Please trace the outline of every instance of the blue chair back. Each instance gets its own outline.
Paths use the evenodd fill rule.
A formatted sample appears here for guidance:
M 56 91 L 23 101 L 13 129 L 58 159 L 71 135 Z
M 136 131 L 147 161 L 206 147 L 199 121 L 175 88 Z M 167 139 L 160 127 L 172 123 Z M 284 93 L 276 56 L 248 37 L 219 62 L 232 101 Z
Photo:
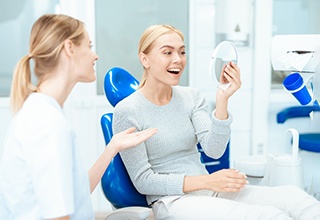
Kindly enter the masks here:
M 127 207 L 133 206 L 137 206 L 148 207 L 146 196 L 139 193 L 136 189 L 132 183 L 125 167 L 119 154 L 117 154 L 110 163 L 101 180 L 102 189 L 106 197 L 111 204 L 117 209 Z M 103 132 L 106 145 L 110 142 L 113 134 L 112 129 L 112 113 L 106 113 L 101 118 L 101 125 Z
M 130 73 L 123 69 L 118 67 L 114 67 L 109 70 L 106 74 L 104 80 L 104 88 L 105 94 L 108 100 L 112 106 L 116 106 L 117 103 L 131 94 L 138 89 L 139 83 L 139 81 L 130 74 Z
M 109 202 L 117 209 L 132 206 L 141 206 L 146 207 L 148 206 L 145 195 L 140 194 L 136 189 L 132 183 L 125 167 L 119 154 L 117 154 L 111 161 L 101 180 L 102 189 Z M 114 67 L 107 72 L 104 79 L 104 89 L 106 97 L 112 106 L 116 106 L 117 103 L 137 90 L 139 83 L 130 73 L 123 69 L 118 67 Z M 109 143 L 113 135 L 112 126 L 112 113 L 107 113 L 102 116 L 100 121 L 106 145 Z

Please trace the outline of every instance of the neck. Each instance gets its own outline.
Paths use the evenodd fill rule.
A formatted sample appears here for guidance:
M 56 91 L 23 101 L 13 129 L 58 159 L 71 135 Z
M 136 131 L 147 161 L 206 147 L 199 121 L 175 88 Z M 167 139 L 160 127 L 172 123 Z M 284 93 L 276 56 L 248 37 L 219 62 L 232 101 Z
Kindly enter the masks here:
M 164 105 L 169 103 L 172 97 L 172 87 L 170 86 L 160 86 L 156 87 L 154 86 L 150 86 L 146 83 L 141 89 L 140 87 L 140 92 L 151 102 L 156 105 L 160 105 L 158 106 Z
M 51 78 L 42 82 L 38 87 L 37 91 L 41 93 L 45 94 L 52 97 L 58 102 L 62 109 L 64 104 L 64 103 L 71 92 L 75 84 L 71 84 L 59 78 Z

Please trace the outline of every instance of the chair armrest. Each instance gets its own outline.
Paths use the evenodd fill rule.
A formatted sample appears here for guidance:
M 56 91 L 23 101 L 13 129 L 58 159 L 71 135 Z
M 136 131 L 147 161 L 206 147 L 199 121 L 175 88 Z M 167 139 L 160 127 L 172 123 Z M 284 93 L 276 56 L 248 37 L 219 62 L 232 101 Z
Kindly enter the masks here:
M 151 209 L 150 208 L 142 207 L 127 207 L 125 208 L 118 209 L 108 214 L 108 216 L 104 219 L 107 220 L 120 220 L 118 219 L 124 220 L 135 219 L 140 220 L 144 220 L 148 218 L 150 214 Z

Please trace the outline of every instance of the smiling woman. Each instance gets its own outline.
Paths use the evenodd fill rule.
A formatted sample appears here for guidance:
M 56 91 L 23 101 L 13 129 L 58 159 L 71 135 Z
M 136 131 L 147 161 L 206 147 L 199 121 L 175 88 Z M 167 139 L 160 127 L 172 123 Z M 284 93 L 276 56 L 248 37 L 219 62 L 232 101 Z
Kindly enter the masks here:
M 151 206 L 156 219 L 182 219 L 186 220 L 201 219 L 205 220 L 226 219 L 293 219 L 316 219 L 320 214 L 320 203 L 298 187 L 290 186 L 283 186 L 275 187 L 247 185 L 246 175 L 234 169 L 224 169 L 209 173 L 200 160 L 197 146 L 199 142 L 205 154 L 212 158 L 219 158 L 224 153 L 230 138 L 232 116 L 228 109 L 228 100 L 241 87 L 240 70 L 236 64 L 230 61 L 222 66 L 220 82 L 229 83 L 228 88 L 216 90 L 216 108 L 211 114 L 208 110 L 205 98 L 196 88 L 178 85 L 180 77 L 186 64 L 186 59 L 183 34 L 177 29 L 171 26 L 159 24 L 151 26 L 144 31 L 141 36 L 138 49 L 139 58 L 144 70 L 143 77 L 140 88 L 115 106 L 113 116 L 113 132 L 117 133 L 125 128 L 133 126 L 143 130 L 153 126 L 158 129 L 158 133 L 134 148 L 128 149 L 120 153 L 123 162 L 134 185 L 139 192 L 146 195 L 147 202 Z

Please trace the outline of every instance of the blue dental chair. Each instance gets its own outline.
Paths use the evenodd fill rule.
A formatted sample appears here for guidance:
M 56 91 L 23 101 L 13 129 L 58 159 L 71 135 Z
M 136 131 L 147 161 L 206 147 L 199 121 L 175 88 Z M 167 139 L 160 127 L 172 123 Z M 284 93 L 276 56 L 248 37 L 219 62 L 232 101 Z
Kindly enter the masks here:
M 107 199 L 112 205 L 115 210 L 114 212 L 107 216 L 106 220 L 121 219 L 144 219 L 148 218 L 150 211 L 146 200 L 146 196 L 141 194 L 137 191 L 132 183 L 120 156 L 118 153 L 110 163 L 101 180 L 101 183 L 104 194 Z M 138 89 L 139 83 L 130 73 L 123 69 L 118 67 L 114 67 L 107 72 L 104 79 L 104 88 L 105 94 L 108 100 L 113 107 L 123 99 L 131 94 Z M 197 146 L 200 153 L 201 162 L 205 165 L 209 173 L 211 173 L 224 168 L 229 168 L 229 144 L 223 156 L 219 159 L 213 159 L 205 155 L 199 143 Z M 112 127 L 112 113 L 106 113 L 101 118 L 101 125 L 106 145 L 108 144 L 113 136 Z
M 104 194 L 115 210 L 107 216 L 105 220 L 130 219 L 139 219 L 143 220 L 149 218 L 150 210 L 146 201 L 146 197 L 138 192 L 133 185 L 119 154 L 117 154 L 110 163 L 101 180 L 101 183 Z M 105 95 L 112 106 L 115 106 L 120 101 L 135 91 L 138 87 L 139 83 L 133 76 L 123 69 L 116 67 L 109 70 L 105 75 L 104 84 Z M 101 118 L 101 125 L 106 145 L 109 143 L 113 135 L 112 128 L 112 113 L 106 113 Z

